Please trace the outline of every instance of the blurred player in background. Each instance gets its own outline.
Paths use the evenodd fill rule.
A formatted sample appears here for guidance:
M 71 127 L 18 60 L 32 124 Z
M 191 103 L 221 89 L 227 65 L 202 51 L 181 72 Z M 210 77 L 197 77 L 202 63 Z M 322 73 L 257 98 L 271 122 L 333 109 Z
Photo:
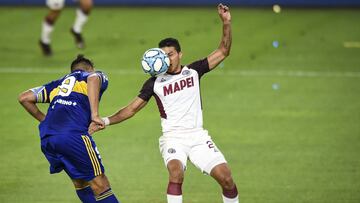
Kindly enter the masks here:
M 62 9 L 63 9 L 66 0 L 46 0 L 46 3 L 50 10 L 49 11 L 42 24 L 41 38 L 39 42 L 43 53 L 46 56 L 51 56 L 53 52 L 51 48 L 51 34 L 54 29 L 54 26 L 58 17 L 59 17 Z M 84 40 L 81 33 L 84 25 L 87 21 L 89 15 L 92 8 L 93 4 L 92 0 L 78 0 L 80 7 L 76 11 L 76 16 L 75 21 L 73 25 L 70 29 L 70 31 L 74 38 L 76 46 L 80 49 L 83 49 L 85 46 Z
M 36 119 L 41 122 L 39 126 L 41 142 L 41 149 L 50 164 L 50 174 L 58 173 L 64 170 L 72 180 L 78 196 L 82 202 L 89 203 L 97 202 L 108 203 L 114 203 L 118 202 L 110 187 L 109 181 L 105 175 L 99 152 L 94 141 L 88 133 L 88 128 L 91 121 L 101 125 L 102 121 L 98 113 L 98 106 L 101 97 L 108 85 L 108 80 L 106 75 L 99 71 L 95 71 L 93 64 L 90 60 L 80 55 L 71 63 L 71 73 L 70 73 L 59 79 L 46 84 L 26 91 L 19 95 L 19 101 L 26 110 Z M 46 115 L 39 109 L 36 103 L 50 103 L 48 110 Z
M 182 186 L 186 164 L 188 159 L 198 168 L 204 173 L 212 176 L 222 187 L 223 203 L 235 203 L 239 202 L 237 189 L 232 177 L 230 169 L 223 155 L 215 145 L 207 131 L 203 129 L 202 107 L 200 93 L 200 79 L 203 75 L 216 67 L 229 55 L 230 51 L 232 38 L 231 33 L 231 15 L 228 7 L 220 4 L 218 6 L 218 13 L 222 21 L 223 29 L 222 38 L 219 47 L 213 52 L 205 58 L 194 62 L 186 66 L 182 66 L 180 62 L 182 55 L 181 49 L 178 40 L 171 38 L 167 38 L 159 42 L 159 48 L 163 49 L 170 58 L 170 66 L 166 74 L 156 77 L 152 77 L 145 82 L 138 96 L 127 106 L 121 109 L 113 115 L 102 119 L 105 125 L 115 124 L 123 121 L 133 116 L 146 105 L 150 98 L 154 95 L 160 112 L 163 135 L 159 139 L 160 150 L 169 174 L 169 181 L 167 191 L 167 199 L 168 203 L 182 203 Z M 102 127 L 93 122 L 90 126 L 90 132 L 99 130 Z

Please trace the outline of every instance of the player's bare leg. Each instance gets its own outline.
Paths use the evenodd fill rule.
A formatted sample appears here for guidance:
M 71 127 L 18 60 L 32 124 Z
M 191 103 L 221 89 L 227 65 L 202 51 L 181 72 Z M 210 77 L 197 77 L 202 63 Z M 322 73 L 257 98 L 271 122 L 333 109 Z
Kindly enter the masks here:
M 95 177 L 95 178 L 88 182 L 91 188 L 95 195 L 96 202 L 99 203 L 118 203 L 118 201 L 113 193 L 111 189 L 110 184 L 107 178 L 104 174 L 102 174 L 100 175 Z
M 84 25 L 87 22 L 88 18 L 89 15 L 93 6 L 93 4 L 92 0 L 80 0 L 80 8 L 77 9 L 76 14 L 76 18 L 73 26 L 70 30 L 74 38 L 76 46 L 80 49 L 83 49 L 85 46 L 84 40 L 81 33 Z
M 41 38 L 39 42 L 40 46 L 42 51 L 45 56 L 51 56 L 52 54 L 52 50 L 50 45 L 51 41 L 51 33 L 52 33 L 54 29 L 54 25 L 59 16 L 60 16 L 61 10 L 50 10 L 46 17 L 45 18 L 42 24 Z
M 76 192 L 79 198 L 82 202 L 90 203 L 94 203 L 96 202 L 95 197 L 93 191 L 90 186 L 88 182 L 84 180 L 78 179 L 72 179 L 74 186 L 75 186 Z
M 169 181 L 167 191 L 167 202 L 170 203 L 182 203 L 182 185 L 184 178 L 184 171 L 183 164 L 178 160 L 175 159 L 168 162 L 167 166 L 169 174 Z
M 222 188 L 223 192 L 223 202 L 226 203 L 238 203 L 239 201 L 238 196 L 238 192 L 235 184 L 231 175 L 231 173 L 230 169 L 226 163 L 224 163 L 216 166 L 212 169 L 210 175 L 219 183 Z

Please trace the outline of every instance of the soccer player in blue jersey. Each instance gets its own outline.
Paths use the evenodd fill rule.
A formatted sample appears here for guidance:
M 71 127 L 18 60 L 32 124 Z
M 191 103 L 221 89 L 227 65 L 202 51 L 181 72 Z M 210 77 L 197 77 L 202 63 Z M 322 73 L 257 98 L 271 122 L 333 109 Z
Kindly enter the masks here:
M 93 63 L 90 60 L 80 55 L 71 63 L 71 73 L 70 73 L 59 79 L 38 87 L 25 91 L 19 95 L 19 101 L 24 108 L 36 119 L 41 122 L 39 126 L 41 142 L 41 149 L 50 164 L 50 174 L 58 173 L 64 170 L 72 180 L 78 196 L 83 203 L 116 203 L 118 202 L 110 187 L 110 183 L 105 175 L 99 152 L 94 141 L 88 133 L 89 124 L 93 121 L 102 127 L 103 122 L 99 116 L 98 107 L 100 99 L 108 85 L 108 78 L 103 72 L 95 71 Z M 49 103 L 49 107 L 46 115 L 38 108 L 37 103 Z

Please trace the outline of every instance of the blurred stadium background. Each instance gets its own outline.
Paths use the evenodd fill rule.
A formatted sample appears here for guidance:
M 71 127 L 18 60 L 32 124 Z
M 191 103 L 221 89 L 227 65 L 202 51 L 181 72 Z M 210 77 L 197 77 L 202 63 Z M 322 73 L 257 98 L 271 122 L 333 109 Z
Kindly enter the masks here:
M 231 55 L 219 68 L 204 77 L 202 81 L 202 93 L 204 113 L 204 125 L 227 158 L 238 186 L 242 202 L 274 203 L 305 202 L 360 202 L 360 9 L 360 0 L 315 0 L 281 0 L 225 1 L 231 8 L 233 31 L 233 43 Z M 80 52 L 93 59 L 97 68 L 109 73 L 110 85 L 101 102 L 101 115 L 108 115 L 127 103 L 136 95 L 147 76 L 141 72 L 140 61 L 143 52 L 150 47 L 155 47 L 160 39 L 170 36 L 180 39 L 184 53 L 183 62 L 187 63 L 207 55 L 218 46 L 221 33 L 221 24 L 215 9 L 219 1 L 211 0 L 185 1 L 95 0 L 95 7 L 84 30 L 87 47 L 84 51 L 77 50 L 69 33 L 75 14 L 73 6 L 67 6 L 57 23 L 53 35 L 53 57 L 43 58 L 37 43 L 40 35 L 40 24 L 47 11 L 44 0 L 0 0 L 0 70 L 2 91 L 0 103 L 0 202 L 54 203 L 78 202 L 73 186 L 65 174 L 49 175 L 47 162 L 40 150 L 37 122 L 28 115 L 17 102 L 17 95 L 26 89 L 46 83 L 67 73 L 70 61 Z M 137 202 L 164 203 L 167 174 L 158 149 L 158 138 L 160 134 L 159 114 L 153 98 L 148 106 L 133 118 L 120 125 L 109 127 L 106 131 L 96 134 L 95 138 L 114 191 L 122 202 Z M 220 189 L 212 179 L 202 174 L 190 164 L 184 182 L 184 203 L 212 203 L 221 202 Z

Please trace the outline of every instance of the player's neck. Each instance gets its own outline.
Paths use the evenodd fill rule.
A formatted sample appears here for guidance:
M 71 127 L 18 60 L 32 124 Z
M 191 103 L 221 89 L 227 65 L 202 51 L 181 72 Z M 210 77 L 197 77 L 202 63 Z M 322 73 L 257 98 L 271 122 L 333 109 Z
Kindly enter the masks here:
M 182 69 L 182 67 L 180 64 L 178 67 L 173 70 L 169 71 L 168 70 L 168 74 L 175 75 L 180 73 Z

